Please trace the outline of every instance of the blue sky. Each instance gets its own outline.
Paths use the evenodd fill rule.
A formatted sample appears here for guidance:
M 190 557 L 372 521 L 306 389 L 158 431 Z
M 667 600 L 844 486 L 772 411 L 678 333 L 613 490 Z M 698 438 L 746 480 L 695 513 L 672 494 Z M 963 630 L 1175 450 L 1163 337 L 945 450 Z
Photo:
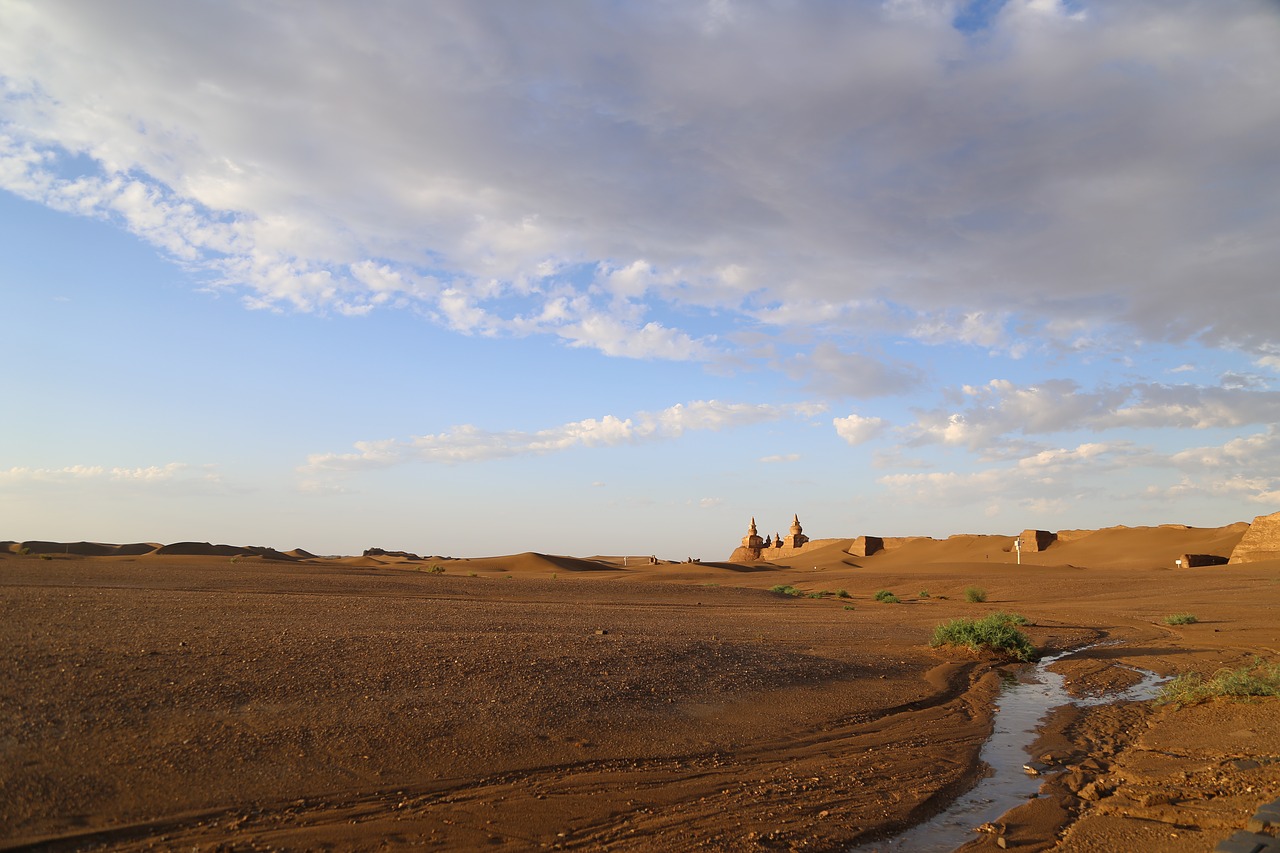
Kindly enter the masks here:
M 723 558 L 754 515 L 765 533 L 784 529 L 796 512 L 814 537 L 992 532 L 1169 523 L 1215 526 L 1280 509 L 1280 287 L 1280 97 L 1280 10 L 1271 2 L 1154 2 L 596 3 L 320 4 L 0 1 L 0 349 L 10 406 L 0 426 L 0 537 L 132 541 L 210 540 L 347 554 L 373 545 L 453 556 L 545 551 Z

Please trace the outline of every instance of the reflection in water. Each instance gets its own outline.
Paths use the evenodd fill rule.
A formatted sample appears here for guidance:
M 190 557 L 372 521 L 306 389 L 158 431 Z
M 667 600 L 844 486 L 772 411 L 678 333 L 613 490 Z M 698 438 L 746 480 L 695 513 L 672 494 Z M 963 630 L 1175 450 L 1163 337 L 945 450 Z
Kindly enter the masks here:
M 951 851 L 972 839 L 976 828 L 984 823 L 997 821 L 1004 813 L 1036 795 L 1043 780 L 1029 775 L 1023 769 L 1039 723 L 1055 708 L 1068 704 L 1087 707 L 1123 701 L 1137 701 L 1153 698 L 1167 678 L 1144 670 L 1134 669 L 1143 676 L 1139 683 L 1123 691 L 1092 697 L 1073 699 L 1065 690 L 1063 677 L 1047 669 L 1052 663 L 1084 650 L 1079 649 L 1044 658 L 1033 667 L 1029 665 L 1005 678 L 1005 685 L 997 704 L 993 733 L 981 749 L 980 759 L 994 771 L 936 817 L 895 837 L 854 847 L 848 853 L 874 853 L 881 851 L 900 853 L 941 853 Z

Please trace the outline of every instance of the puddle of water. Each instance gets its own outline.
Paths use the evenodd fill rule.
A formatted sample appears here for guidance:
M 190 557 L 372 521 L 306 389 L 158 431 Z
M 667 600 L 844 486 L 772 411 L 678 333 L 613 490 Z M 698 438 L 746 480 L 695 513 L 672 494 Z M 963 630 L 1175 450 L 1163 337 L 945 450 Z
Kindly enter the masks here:
M 991 773 L 939 815 L 892 838 L 853 847 L 847 853 L 935 853 L 955 850 L 975 837 L 974 830 L 983 823 L 996 821 L 1006 812 L 1036 795 L 1044 780 L 1027 774 L 1024 769 L 1039 723 L 1054 709 L 1067 704 L 1088 707 L 1123 701 L 1137 701 L 1153 698 L 1167 678 L 1148 671 L 1134 668 L 1142 677 L 1141 681 L 1126 690 L 1094 697 L 1072 698 L 1066 690 L 1063 676 L 1048 670 L 1048 665 L 1085 649 L 1077 649 L 1044 658 L 1034 666 L 1029 665 L 1006 683 L 997 702 L 993 732 L 981 749 L 980 759 L 993 769 Z

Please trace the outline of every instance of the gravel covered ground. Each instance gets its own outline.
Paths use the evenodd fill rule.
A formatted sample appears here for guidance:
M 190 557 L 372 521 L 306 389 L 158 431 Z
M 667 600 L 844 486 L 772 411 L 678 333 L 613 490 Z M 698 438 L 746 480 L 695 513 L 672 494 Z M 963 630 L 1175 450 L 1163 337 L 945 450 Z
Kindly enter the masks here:
M 750 578 L 759 588 L 662 580 L 660 570 L 569 575 L 534 571 L 517 560 L 509 573 L 469 577 L 463 562 L 438 575 L 399 567 L 175 557 L 33 559 L 0 554 L 0 843 L 54 848 L 359 849 L 425 845 L 445 849 L 833 849 L 898 828 L 933 813 L 980 772 L 976 760 L 999 683 L 993 661 L 928 649 L 930 626 L 966 610 L 963 601 L 929 599 L 894 607 L 870 601 L 879 579 L 850 583 L 851 599 L 795 600 L 767 591 L 768 578 Z M 1032 620 L 1036 642 L 1061 649 L 1106 635 L 1143 643 L 1176 658 L 1180 635 L 1095 609 Z M 1042 816 L 1039 832 L 1049 844 L 1064 827 Z

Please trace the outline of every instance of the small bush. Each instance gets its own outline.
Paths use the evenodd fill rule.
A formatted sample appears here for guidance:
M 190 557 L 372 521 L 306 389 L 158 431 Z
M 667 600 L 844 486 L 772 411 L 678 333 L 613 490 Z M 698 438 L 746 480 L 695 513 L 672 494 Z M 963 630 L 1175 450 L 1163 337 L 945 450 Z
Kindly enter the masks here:
M 25 547 L 19 547 L 16 553 L 20 556 L 27 556 L 31 553 L 29 548 Z
M 930 592 L 926 589 L 922 589 L 919 593 L 919 597 L 923 599 L 928 599 L 931 597 Z
M 851 605 L 844 605 L 843 609 L 846 611 L 853 611 L 855 608 Z
M 1157 704 L 1188 704 L 1224 697 L 1280 697 L 1280 664 L 1268 664 L 1256 656 L 1252 662 L 1233 670 L 1225 668 L 1218 670 L 1208 681 L 1195 673 L 1180 676 L 1164 686 L 1161 693 L 1155 700 Z
M 943 645 L 964 646 L 974 650 L 986 649 L 1024 661 L 1032 661 L 1038 657 L 1037 651 L 1028 637 L 1015 626 L 1026 624 L 1026 619 L 1019 614 L 1007 613 L 995 613 L 981 619 L 954 619 L 935 627 L 931 645 L 936 648 Z
M 841 589 L 837 590 L 835 594 L 837 598 L 844 599 L 848 599 L 851 597 L 847 590 Z
M 875 600 L 879 602 L 895 604 L 900 603 L 900 599 L 891 591 L 882 589 L 876 592 L 874 595 Z
M 987 601 L 987 592 L 983 589 L 976 587 L 967 587 L 964 594 L 967 601 L 971 603 L 981 603 Z
M 804 595 L 803 591 L 798 589 L 791 585 L 779 584 L 772 587 L 770 591 L 789 596 L 796 597 Z
M 52 560 L 53 558 L 51 554 L 40 554 L 39 557 L 42 560 Z
M 1166 616 L 1163 620 L 1164 624 L 1172 626 L 1194 624 L 1198 622 L 1198 618 L 1194 614 L 1186 613 L 1177 613 Z
M 430 572 L 434 574 L 441 574 L 445 573 L 445 567 L 439 564 L 433 564 L 430 569 Z

